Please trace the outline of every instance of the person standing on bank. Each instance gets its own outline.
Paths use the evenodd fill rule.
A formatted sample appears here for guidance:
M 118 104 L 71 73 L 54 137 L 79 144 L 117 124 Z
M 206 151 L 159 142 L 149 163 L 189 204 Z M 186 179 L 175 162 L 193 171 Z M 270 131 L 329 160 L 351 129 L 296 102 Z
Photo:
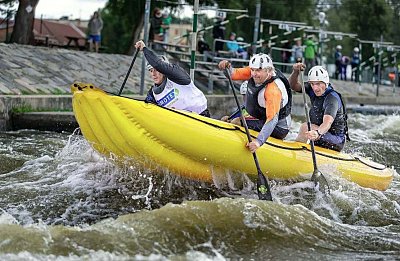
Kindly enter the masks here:
M 101 31 L 103 27 L 103 22 L 100 16 L 98 11 L 95 11 L 88 24 L 89 34 L 89 50 L 92 51 L 94 45 L 94 47 L 96 54 L 99 50 L 101 39 Z
M 346 136 L 349 141 L 347 122 L 347 116 L 344 104 L 340 93 L 334 90 L 329 81 L 329 75 L 326 69 L 321 66 L 313 66 L 308 73 L 308 81 L 305 85 L 305 92 L 310 97 L 311 103 L 311 107 L 309 112 L 311 124 L 311 131 L 308 131 L 307 123 L 303 123 L 300 128 L 296 141 L 305 143 L 309 140 L 313 140 L 315 145 L 326 148 L 338 151 L 342 150 L 346 140 Z M 301 70 L 305 70 L 305 65 L 301 63 L 297 63 L 293 65 L 293 71 L 289 78 L 290 86 L 297 92 L 302 92 L 302 84 L 297 80 Z
M 178 65 L 169 63 L 167 58 L 164 56 L 159 57 L 152 51 L 145 46 L 144 42 L 140 40 L 135 44 L 135 48 L 143 51 L 145 57 L 147 61 L 147 69 L 150 71 L 154 84 L 148 92 L 145 101 L 149 103 L 153 103 L 163 107 L 165 107 L 197 113 L 203 116 L 210 117 L 210 114 L 207 108 L 207 100 L 204 94 L 196 87 L 188 74 Z
M 248 80 L 245 107 L 247 113 L 258 120 L 246 120 L 248 127 L 259 132 L 258 137 L 246 145 L 253 154 L 261 145 L 265 143 L 269 136 L 279 139 L 284 139 L 288 133 L 291 122 L 291 113 L 292 97 L 289 82 L 279 70 L 275 69 L 271 58 L 267 54 L 260 53 L 255 55 L 251 58 L 247 67 L 234 69 L 227 60 L 221 61 L 218 66 L 222 71 L 228 68 L 231 72 L 232 80 Z

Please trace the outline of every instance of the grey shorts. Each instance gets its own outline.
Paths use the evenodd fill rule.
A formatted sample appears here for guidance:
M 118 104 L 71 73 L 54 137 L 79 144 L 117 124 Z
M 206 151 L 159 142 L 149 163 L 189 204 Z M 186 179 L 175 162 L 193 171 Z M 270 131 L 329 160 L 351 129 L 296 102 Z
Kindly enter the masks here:
M 260 132 L 265 123 L 265 121 L 257 119 L 246 119 L 246 122 L 250 130 L 251 129 Z M 273 131 L 270 136 L 279 139 L 284 139 L 287 135 L 289 132 L 289 130 L 287 129 L 282 128 L 276 125 Z
M 318 140 L 314 141 L 314 143 L 317 147 L 318 146 L 334 150 L 340 152 L 343 148 L 346 140 L 345 135 L 346 134 L 333 134 L 329 132 L 328 132 L 324 134 Z

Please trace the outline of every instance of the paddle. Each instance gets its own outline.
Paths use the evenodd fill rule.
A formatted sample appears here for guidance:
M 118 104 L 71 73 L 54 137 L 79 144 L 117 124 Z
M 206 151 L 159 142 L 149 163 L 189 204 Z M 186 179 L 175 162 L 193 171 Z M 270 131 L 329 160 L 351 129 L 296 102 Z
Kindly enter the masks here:
M 124 87 L 129 76 L 132 68 L 135 62 L 137 56 L 140 50 L 139 48 L 138 48 L 135 53 L 133 59 L 131 63 L 128 71 L 121 87 L 119 91 L 118 96 L 120 96 Z
M 314 182 L 315 186 L 319 188 L 321 192 L 325 194 L 329 194 L 330 192 L 329 185 L 326 179 L 322 173 L 318 170 L 317 165 L 315 149 L 313 140 L 310 140 L 310 142 L 312 157 L 314 170 L 311 179 Z M 306 117 L 307 123 L 308 131 L 311 131 L 311 123 L 309 115 L 309 108 L 306 99 L 305 89 L 304 82 L 303 77 L 304 79 L 304 72 L 305 71 L 301 70 L 300 79 L 302 88 L 302 92 L 304 103 Z
M 257 190 L 258 196 L 260 200 L 267 200 L 272 201 L 272 196 L 268 180 L 261 171 L 256 153 L 254 153 L 256 152 L 252 153 L 253 157 L 257 170 L 258 174 L 257 185 Z M 252 140 L 246 121 L 242 113 L 242 111 L 235 91 L 233 82 L 230 74 L 229 69 L 226 68 L 225 71 L 236 102 L 237 107 L 239 111 L 240 118 L 245 128 L 247 137 L 249 142 L 253 141 Z

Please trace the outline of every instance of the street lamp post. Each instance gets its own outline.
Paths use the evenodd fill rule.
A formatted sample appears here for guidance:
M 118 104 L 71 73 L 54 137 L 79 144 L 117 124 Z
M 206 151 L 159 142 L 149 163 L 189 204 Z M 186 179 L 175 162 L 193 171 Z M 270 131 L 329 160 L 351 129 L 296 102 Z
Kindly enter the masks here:
M 254 24 L 253 38 L 253 42 L 251 47 L 253 55 L 254 54 L 256 54 L 257 45 L 257 41 L 259 37 L 259 32 L 260 18 L 261 2 L 262 1 L 258 0 L 256 4 L 256 14 Z
M 319 13 L 318 17 L 320 22 L 319 35 L 319 47 L 320 65 L 324 66 L 323 65 L 323 40 L 324 36 L 323 33 L 323 29 L 325 22 L 325 20 L 326 16 L 324 12 L 319 12 Z

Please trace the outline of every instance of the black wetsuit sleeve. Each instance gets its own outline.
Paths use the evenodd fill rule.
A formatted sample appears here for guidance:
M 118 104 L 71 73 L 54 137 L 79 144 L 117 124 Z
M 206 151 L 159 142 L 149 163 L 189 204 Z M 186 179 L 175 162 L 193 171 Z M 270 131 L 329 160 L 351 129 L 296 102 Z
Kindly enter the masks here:
M 186 85 L 190 84 L 191 80 L 190 76 L 178 65 L 165 62 L 160 58 L 152 51 L 149 49 L 145 47 L 143 50 L 145 57 L 149 64 L 159 72 L 165 75 L 171 81 L 181 85 Z
M 339 100 L 333 95 L 328 95 L 325 100 L 324 103 L 324 115 L 329 115 L 335 118 L 340 107 L 339 104 L 340 100 Z

